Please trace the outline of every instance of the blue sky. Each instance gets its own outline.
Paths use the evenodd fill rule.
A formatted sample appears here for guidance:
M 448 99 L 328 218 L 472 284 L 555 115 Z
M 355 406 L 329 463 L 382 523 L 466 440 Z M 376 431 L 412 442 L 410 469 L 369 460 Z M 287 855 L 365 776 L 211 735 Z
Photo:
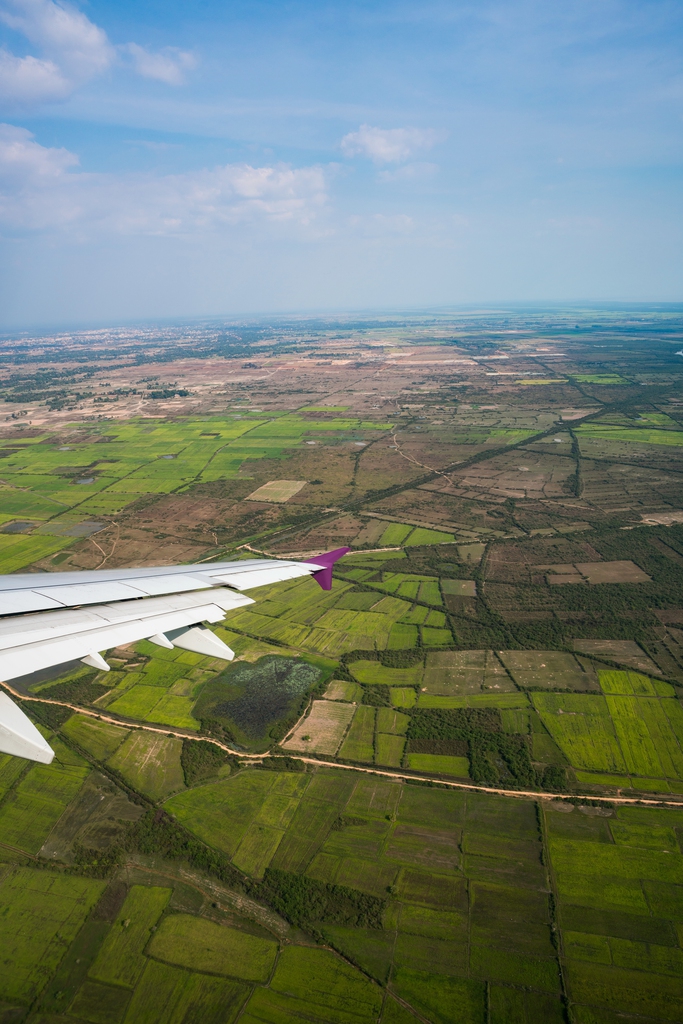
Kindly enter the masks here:
M 502 301 L 681 300 L 681 133 L 683 109 L 683 5 L 673 2 L 623 0 L 486 2 L 199 2 L 0 0 L 0 323 L 11 325 L 317 309 L 412 307 Z

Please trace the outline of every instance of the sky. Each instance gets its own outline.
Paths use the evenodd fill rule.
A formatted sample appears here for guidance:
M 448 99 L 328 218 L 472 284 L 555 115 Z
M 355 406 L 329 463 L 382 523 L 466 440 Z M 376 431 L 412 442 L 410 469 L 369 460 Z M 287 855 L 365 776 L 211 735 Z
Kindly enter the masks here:
M 675 0 L 450 0 L 247 0 L 90 0 L 0 0 L 0 325 L 5 327 L 318 310 L 422 308 L 507 302 L 676 301 L 683 299 L 683 191 L 681 187 L 683 95 L 683 5 Z

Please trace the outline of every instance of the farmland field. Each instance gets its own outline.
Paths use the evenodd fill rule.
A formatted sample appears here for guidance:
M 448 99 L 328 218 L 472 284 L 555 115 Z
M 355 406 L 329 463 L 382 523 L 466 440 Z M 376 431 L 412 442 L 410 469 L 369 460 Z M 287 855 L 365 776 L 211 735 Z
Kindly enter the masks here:
M 149 945 L 149 955 L 166 962 L 212 974 L 222 974 L 249 981 L 267 982 L 275 961 L 277 950 L 276 943 L 233 929 L 225 928 L 189 915 L 174 914 L 165 918 L 160 928 L 155 932 Z
M 85 919 L 104 888 L 104 882 L 49 874 L 25 868 L 16 868 L 4 874 L 0 881 L 0 902 L 3 908 L 0 926 L 4 968 L 0 982 L 0 997 L 9 1005 L 29 1003 L 42 989 L 50 979 L 63 955 L 64 946 L 72 942 Z
M 286 749 L 309 751 L 313 753 L 335 754 L 354 715 L 354 707 L 348 704 L 330 704 L 323 701 L 314 701 L 309 715 L 298 726 L 292 735 L 282 746 Z
M 31 1024 L 530 1024 L 676 1024 L 683 1001 L 683 429 L 680 313 L 670 307 L 618 313 L 610 310 L 494 311 L 303 319 L 155 328 L 152 352 L 146 328 L 3 340 L 0 570 L 36 573 L 257 558 L 307 559 L 344 546 L 329 592 L 308 576 L 252 589 L 253 602 L 210 627 L 236 652 L 231 663 L 145 640 L 104 653 L 110 673 L 72 664 L 9 683 L 58 756 L 49 767 L 0 754 L 0 1019 Z
M 154 733 L 138 731 L 131 734 L 108 761 L 109 765 L 118 771 L 135 788 L 154 799 L 162 799 L 169 794 L 184 787 L 183 775 L 180 763 L 181 741 L 173 738 Z
M 339 751 L 339 756 L 348 760 L 373 761 L 373 741 L 375 712 L 371 707 L 359 706 L 356 711 L 347 736 Z

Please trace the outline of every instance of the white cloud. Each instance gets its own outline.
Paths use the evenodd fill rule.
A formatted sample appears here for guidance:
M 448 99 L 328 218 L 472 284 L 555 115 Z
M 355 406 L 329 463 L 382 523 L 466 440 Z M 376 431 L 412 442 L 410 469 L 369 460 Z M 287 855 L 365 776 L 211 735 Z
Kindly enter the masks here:
M 14 68 L 14 79 L 7 83 L 11 88 L 11 98 L 32 100 L 36 98 L 37 82 L 43 85 L 42 99 L 61 99 L 79 85 L 106 70 L 113 63 L 115 52 L 104 31 L 94 24 L 81 12 L 67 3 L 58 3 L 53 0 L 3 0 L 0 17 L 6 25 L 25 36 L 30 42 L 39 47 L 46 59 L 38 60 L 34 57 L 14 58 L 15 64 L 5 62 L 6 77 Z M 42 65 L 42 76 L 34 65 Z
M 192 54 L 173 48 L 154 53 L 135 43 L 130 43 L 118 49 L 111 44 L 103 29 L 91 22 L 81 11 L 63 0 L 0 0 L 0 21 L 21 34 L 41 51 L 40 56 L 31 55 L 19 57 L 5 50 L 0 50 L 0 98 L 21 104 L 63 100 L 88 81 L 104 73 L 117 62 L 120 53 L 129 57 L 136 72 L 144 77 L 156 79 L 170 85 L 182 84 L 185 72 L 197 65 Z
M 357 131 L 349 133 L 342 139 L 341 148 L 346 156 L 364 155 L 377 164 L 405 162 L 419 152 L 430 148 L 439 140 L 439 133 L 431 129 L 421 129 L 410 127 L 391 129 L 383 129 L 364 124 Z
M 122 48 L 132 59 L 137 72 L 144 77 L 157 80 L 169 85 L 181 85 L 185 80 L 185 72 L 194 69 L 197 63 L 196 59 L 193 54 L 170 47 L 157 53 L 151 52 L 135 43 L 130 43 Z
M 26 129 L 0 124 L 0 224 L 11 230 L 69 230 L 81 239 L 95 234 L 152 235 L 189 235 L 225 229 L 241 223 L 268 222 L 298 229 L 311 227 L 327 201 L 326 170 L 317 166 L 295 169 L 287 166 L 255 167 L 244 164 L 231 164 L 178 175 L 117 175 L 91 174 L 75 170 L 79 159 L 67 150 L 42 147 Z
M 0 97 L 13 102 L 36 102 L 66 98 L 73 89 L 72 83 L 64 76 L 59 68 L 53 61 L 38 59 L 32 56 L 19 58 L 3 49 L 0 53 Z

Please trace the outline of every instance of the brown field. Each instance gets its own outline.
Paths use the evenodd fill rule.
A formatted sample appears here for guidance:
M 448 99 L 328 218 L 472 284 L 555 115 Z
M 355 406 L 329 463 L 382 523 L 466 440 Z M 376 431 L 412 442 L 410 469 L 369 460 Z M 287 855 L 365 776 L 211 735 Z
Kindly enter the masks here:
M 590 662 L 579 660 L 572 654 L 555 651 L 501 651 L 497 654 L 519 687 L 546 687 L 550 689 L 563 689 L 579 691 L 599 691 L 600 689 L 595 669 Z
M 570 493 L 567 480 L 574 473 L 575 465 L 567 450 L 551 454 L 541 454 L 533 450 L 524 450 L 502 455 L 470 468 L 466 471 L 449 474 L 454 485 L 464 491 L 482 495 L 489 495 L 493 498 L 538 499 L 551 499 L 565 496 Z
M 319 700 L 313 702 L 310 714 L 298 725 L 292 734 L 281 746 L 286 749 L 333 755 L 337 750 L 356 709 L 354 705 Z
M 603 562 L 562 563 L 553 565 L 540 565 L 533 567 L 539 571 L 547 572 L 546 580 L 551 585 L 560 585 L 572 583 L 587 583 L 591 584 L 612 583 L 637 583 L 650 582 L 651 578 L 631 561 L 611 561 Z
M 427 654 L 426 667 L 422 683 L 422 691 L 430 694 L 454 696 L 484 692 L 508 692 L 516 689 L 512 680 L 494 652 L 489 650 L 435 652 Z
M 662 675 L 661 671 L 650 658 L 635 641 L 623 640 L 587 640 L 581 639 L 574 641 L 574 648 L 577 652 L 597 658 L 607 658 L 636 671 L 651 675 Z
M 272 480 L 262 485 L 250 494 L 246 496 L 245 500 L 252 501 L 261 501 L 277 503 L 284 503 L 304 488 L 308 482 L 305 480 Z

